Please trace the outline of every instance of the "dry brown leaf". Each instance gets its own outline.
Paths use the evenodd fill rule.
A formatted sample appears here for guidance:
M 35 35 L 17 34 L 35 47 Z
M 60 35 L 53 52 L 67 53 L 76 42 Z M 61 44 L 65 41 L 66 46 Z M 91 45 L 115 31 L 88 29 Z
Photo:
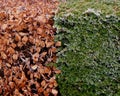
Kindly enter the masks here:
M 46 84 L 46 81 L 44 79 L 41 83 L 41 85 L 43 88 Z
M 22 42 L 18 42 L 17 46 L 21 48 L 23 45 L 23 43 Z
M 44 67 L 44 71 L 45 73 L 49 73 L 50 71 L 50 69 L 46 67 Z
M 44 41 L 40 41 L 40 45 L 42 48 L 45 47 L 45 42 Z
M 27 40 L 28 42 L 28 37 L 26 36 L 25 35 L 22 39 L 22 43 L 25 44 L 26 44 Z
M 7 63 L 6 64 L 7 67 L 11 67 L 11 64 Z
M 7 28 L 7 24 L 3 24 L 1 28 L 3 29 L 1 30 L 5 30 Z
M 14 54 L 15 52 L 15 50 L 11 47 L 10 46 L 7 50 L 10 54 Z
M 47 88 L 46 91 L 49 93 L 51 93 L 52 89 L 51 91 L 51 88 Z
M 13 43 L 12 42 L 11 47 L 15 48 L 17 46 L 15 45 L 17 44 Z
M 15 86 L 14 82 L 9 82 L 9 84 L 12 90 Z
M 46 52 L 42 52 L 41 55 L 41 57 L 46 57 L 44 56 L 48 53 Z
M 40 79 L 40 77 L 41 77 L 39 73 L 34 73 L 34 77 Z
M 48 86 L 51 88 L 55 87 L 54 86 L 53 83 L 50 83 Z
M 39 35 L 43 33 L 43 29 L 42 28 L 38 28 L 37 31 L 37 32 Z
M 58 93 L 59 92 L 55 89 L 52 89 L 52 93 L 56 96 Z
M 32 68 L 32 70 L 36 70 L 38 67 L 38 65 L 34 65 L 30 68 Z
M 42 92 L 44 93 L 44 96 L 49 96 L 49 93 L 46 91 Z
M 34 62 L 37 62 L 39 57 L 39 53 L 37 53 L 33 54 L 33 58 L 32 56 Z
M 41 47 L 37 47 L 36 50 L 38 53 L 41 51 Z
M 44 90 L 41 86 L 38 90 L 38 93 L 40 93 L 44 91 Z
M 19 34 L 15 34 L 15 40 L 17 41 L 21 41 L 21 36 Z
M 62 46 L 61 45 L 61 42 L 59 41 L 57 42 L 56 42 L 55 46 L 58 47 Z
M 61 72 L 62 71 L 57 69 L 54 71 L 56 74 L 60 74 Z
M 42 14 L 42 15 L 37 17 L 37 20 L 41 22 L 39 23 L 43 23 L 43 24 L 47 22 L 47 21 L 44 14 Z
M 53 44 L 54 46 L 54 42 L 46 42 L 46 46 L 47 48 L 52 46 Z
M 39 70 L 41 74 L 44 74 L 45 73 L 44 69 L 42 69 L 40 68 Z
M 13 54 L 13 60 L 17 60 L 18 58 L 18 54 Z
M 3 52 L 1 52 L 1 58 L 3 59 L 7 59 L 7 55 Z

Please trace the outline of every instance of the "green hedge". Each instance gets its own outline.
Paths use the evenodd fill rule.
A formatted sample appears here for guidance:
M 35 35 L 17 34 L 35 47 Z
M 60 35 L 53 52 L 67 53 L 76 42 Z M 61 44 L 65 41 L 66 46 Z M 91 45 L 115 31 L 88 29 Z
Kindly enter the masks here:
M 103 2 L 98 2 L 98 4 L 97 4 L 91 0 L 82 0 L 86 2 L 79 3 L 81 4 L 78 9 L 78 5 L 77 5 L 80 0 L 77 1 L 72 3 L 73 0 L 71 0 L 71 3 L 69 2 L 66 3 L 61 5 L 57 15 L 56 14 L 55 21 L 55 27 L 57 28 L 57 32 L 56 39 L 62 41 L 62 45 L 60 49 L 59 47 L 58 54 L 59 58 L 56 65 L 61 69 L 62 73 L 58 77 L 58 81 L 60 92 L 62 96 L 120 96 L 120 21 L 119 14 L 111 15 L 111 10 L 106 12 L 101 12 L 97 11 L 97 5 L 99 9 Z M 112 8 L 112 6 L 116 5 L 120 2 L 115 3 L 107 2 L 104 0 L 104 4 L 103 4 L 105 8 L 109 6 Z M 87 7 L 89 8 L 95 8 L 87 11 Z M 84 8 L 82 7 L 86 5 L 90 5 L 88 6 Z M 96 8 L 92 7 L 95 5 L 92 4 L 96 4 L 95 7 Z M 72 10 L 73 11 L 68 11 L 68 10 Z M 84 9 L 79 9 L 82 8 Z

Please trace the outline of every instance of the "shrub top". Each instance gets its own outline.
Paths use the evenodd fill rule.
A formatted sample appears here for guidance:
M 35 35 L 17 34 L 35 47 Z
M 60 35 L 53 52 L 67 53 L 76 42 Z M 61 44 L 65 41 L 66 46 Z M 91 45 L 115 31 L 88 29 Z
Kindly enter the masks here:
M 89 9 L 93 9 L 99 11 L 104 14 L 107 15 L 113 14 L 116 15 L 120 16 L 120 1 L 118 0 L 68 0 L 70 1 L 62 2 L 61 3 L 59 9 L 59 11 L 57 15 L 64 16 L 68 15 L 73 14 L 76 16 L 78 16 L 82 14 L 84 12 Z

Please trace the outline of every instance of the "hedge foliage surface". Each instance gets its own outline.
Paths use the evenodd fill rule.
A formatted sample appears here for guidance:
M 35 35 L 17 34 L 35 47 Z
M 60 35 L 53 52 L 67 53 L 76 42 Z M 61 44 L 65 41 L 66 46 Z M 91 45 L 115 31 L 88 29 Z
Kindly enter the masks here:
M 120 13 L 120 8 L 119 4 L 120 4 L 119 0 L 113 1 L 115 0 L 100 0 L 102 1 L 96 0 L 69 0 L 69 2 L 62 3 L 59 8 L 58 14 L 56 15 L 55 20 L 55 26 L 57 30 L 56 40 L 58 40 L 62 41 L 62 47 L 58 50 L 58 54 L 59 58 L 57 61 L 57 66 L 62 70 L 62 74 L 58 76 L 58 81 L 61 95 L 64 96 L 120 96 L 120 17 L 119 19 Z

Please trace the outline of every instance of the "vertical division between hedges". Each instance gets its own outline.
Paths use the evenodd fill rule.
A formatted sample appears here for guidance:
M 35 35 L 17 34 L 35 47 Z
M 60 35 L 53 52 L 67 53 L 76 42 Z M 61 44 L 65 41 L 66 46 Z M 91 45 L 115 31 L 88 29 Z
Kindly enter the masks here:
M 58 2 L 55 0 L 50 0 L 48 3 L 48 0 L 1 0 L 0 3 L 0 95 L 5 96 L 48 96 L 50 95 L 57 96 L 58 92 L 56 88 L 58 86 L 56 81 L 55 74 L 61 73 L 59 72 L 61 71 L 52 66 L 47 66 L 48 63 L 55 62 L 57 57 L 56 56 L 56 48 L 60 46 L 62 44 L 58 41 L 59 42 L 54 42 L 54 35 L 56 30 L 53 27 L 53 17 L 57 8 Z

